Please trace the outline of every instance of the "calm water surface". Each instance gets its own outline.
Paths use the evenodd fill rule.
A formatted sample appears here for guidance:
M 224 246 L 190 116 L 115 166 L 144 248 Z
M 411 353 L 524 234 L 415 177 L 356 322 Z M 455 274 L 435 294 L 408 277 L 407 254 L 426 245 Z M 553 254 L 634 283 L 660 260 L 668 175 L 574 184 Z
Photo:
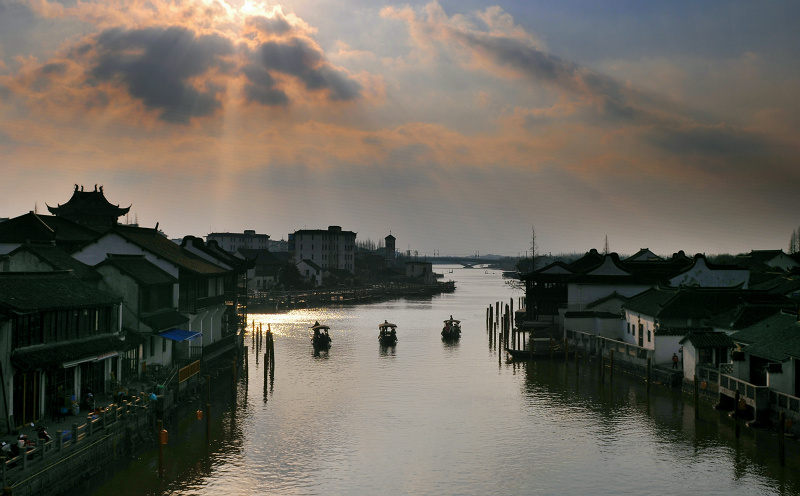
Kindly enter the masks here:
M 770 432 L 745 430 L 737 442 L 731 420 L 703 404 L 700 421 L 695 422 L 692 401 L 671 390 L 655 387 L 648 401 L 642 382 L 617 373 L 613 384 L 599 385 L 591 361 L 575 365 L 545 361 L 513 365 L 489 345 L 485 325 L 486 308 L 496 301 L 516 303 L 523 292 L 504 283 L 499 271 L 441 266 L 435 268 L 457 282 L 456 293 L 416 300 L 399 300 L 355 307 L 301 310 L 288 313 L 250 315 L 255 324 L 270 325 L 275 335 L 275 374 L 266 374 L 262 352 L 256 353 L 249 336 L 249 380 L 240 380 L 234 404 L 230 378 L 217 378 L 212 394 L 212 445 L 205 446 L 205 423 L 187 417 L 170 425 L 165 481 L 157 479 L 157 452 L 149 452 L 86 483 L 84 493 L 97 495 L 154 494 L 196 495 L 364 495 L 387 494 L 441 495 L 614 494 L 800 494 L 797 442 L 788 440 L 788 467 L 778 467 L 775 436 Z M 332 346 L 328 354 L 313 356 L 308 328 L 316 320 L 331 326 Z M 443 321 L 451 315 L 462 320 L 462 339 L 456 344 L 442 343 L 439 334 Z M 377 325 L 385 320 L 398 324 L 398 345 L 387 349 L 379 347 Z

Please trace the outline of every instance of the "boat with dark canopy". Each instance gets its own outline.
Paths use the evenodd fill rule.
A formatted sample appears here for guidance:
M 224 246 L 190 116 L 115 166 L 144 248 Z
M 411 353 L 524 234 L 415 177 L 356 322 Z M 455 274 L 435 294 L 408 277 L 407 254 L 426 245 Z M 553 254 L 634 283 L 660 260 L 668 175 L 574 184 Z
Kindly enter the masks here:
M 316 350 L 327 349 L 330 347 L 332 340 L 329 334 L 329 326 L 321 324 L 317 321 L 311 327 L 313 334 L 311 338 L 312 344 Z
M 447 340 L 455 340 L 459 339 L 461 334 L 461 330 L 460 321 L 453 318 L 451 314 L 450 318 L 444 321 L 444 326 L 441 333 L 442 339 Z
M 386 346 L 390 346 L 396 344 L 397 340 L 396 330 L 397 326 L 387 321 L 385 321 L 379 325 L 379 340 L 380 344 Z

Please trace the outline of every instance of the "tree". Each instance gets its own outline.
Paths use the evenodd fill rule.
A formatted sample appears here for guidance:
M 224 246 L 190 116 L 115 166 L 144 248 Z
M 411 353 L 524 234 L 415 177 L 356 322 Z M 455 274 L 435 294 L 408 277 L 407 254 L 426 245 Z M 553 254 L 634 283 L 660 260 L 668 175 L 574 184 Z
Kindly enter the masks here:
M 789 250 L 789 254 L 792 254 L 800 252 L 800 228 L 793 231 L 790 239 Z
M 609 254 L 609 250 L 608 237 L 609 236 L 605 235 L 604 250 L 604 255 L 608 255 Z
M 280 268 L 277 279 L 279 284 L 283 286 L 286 289 L 301 289 L 305 286 L 305 282 L 299 270 L 295 264 L 289 262 Z
M 536 260 L 538 256 L 538 247 L 535 230 L 535 225 L 532 225 L 531 232 L 532 230 L 531 241 L 531 252 L 532 266 L 532 270 L 536 270 Z

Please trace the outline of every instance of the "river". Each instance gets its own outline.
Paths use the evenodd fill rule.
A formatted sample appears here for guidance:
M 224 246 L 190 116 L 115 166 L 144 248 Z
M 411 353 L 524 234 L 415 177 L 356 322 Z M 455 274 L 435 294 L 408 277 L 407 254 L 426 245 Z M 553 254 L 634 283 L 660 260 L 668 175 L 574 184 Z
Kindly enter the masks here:
M 735 438 L 733 421 L 702 403 L 699 421 L 695 421 L 692 399 L 666 387 L 653 387 L 648 399 L 643 381 L 617 373 L 612 384 L 600 384 L 589 361 L 580 364 L 544 361 L 512 365 L 488 343 L 485 321 L 486 308 L 495 302 L 517 301 L 523 293 L 504 282 L 499 270 L 437 266 L 435 270 L 456 281 L 455 293 L 419 299 L 402 299 L 366 305 L 292 311 L 287 313 L 250 315 L 252 322 L 274 331 L 275 374 L 266 374 L 262 352 L 256 353 L 249 335 L 248 378 L 239 380 L 235 403 L 229 382 L 221 375 L 212 390 L 212 444 L 205 446 L 205 422 L 189 417 L 170 424 L 170 441 L 164 452 L 166 477 L 159 480 L 156 450 L 120 462 L 82 485 L 83 494 L 104 495 L 172 494 L 177 495 L 469 495 L 588 494 L 600 495 L 761 494 L 800 494 L 800 451 L 795 440 L 787 440 L 787 467 L 777 465 L 777 438 L 769 431 L 743 429 L 740 440 Z M 329 352 L 314 356 L 307 329 L 316 321 L 330 326 L 333 343 Z M 377 341 L 378 324 L 387 320 L 399 325 L 397 346 L 383 350 Z M 462 320 L 462 339 L 456 344 L 442 343 L 439 333 L 449 315 Z

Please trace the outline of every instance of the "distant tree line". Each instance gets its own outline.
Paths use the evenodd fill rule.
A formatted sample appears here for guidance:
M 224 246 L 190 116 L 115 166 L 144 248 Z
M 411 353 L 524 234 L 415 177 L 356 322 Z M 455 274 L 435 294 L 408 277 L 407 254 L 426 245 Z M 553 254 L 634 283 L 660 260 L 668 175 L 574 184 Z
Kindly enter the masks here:
M 364 238 L 366 239 L 356 241 L 356 248 L 361 251 L 368 251 L 372 252 L 384 248 L 384 241 L 385 240 L 381 239 L 376 242 L 368 238 Z
M 788 253 L 793 254 L 800 253 L 800 227 L 792 232 L 790 240 Z

